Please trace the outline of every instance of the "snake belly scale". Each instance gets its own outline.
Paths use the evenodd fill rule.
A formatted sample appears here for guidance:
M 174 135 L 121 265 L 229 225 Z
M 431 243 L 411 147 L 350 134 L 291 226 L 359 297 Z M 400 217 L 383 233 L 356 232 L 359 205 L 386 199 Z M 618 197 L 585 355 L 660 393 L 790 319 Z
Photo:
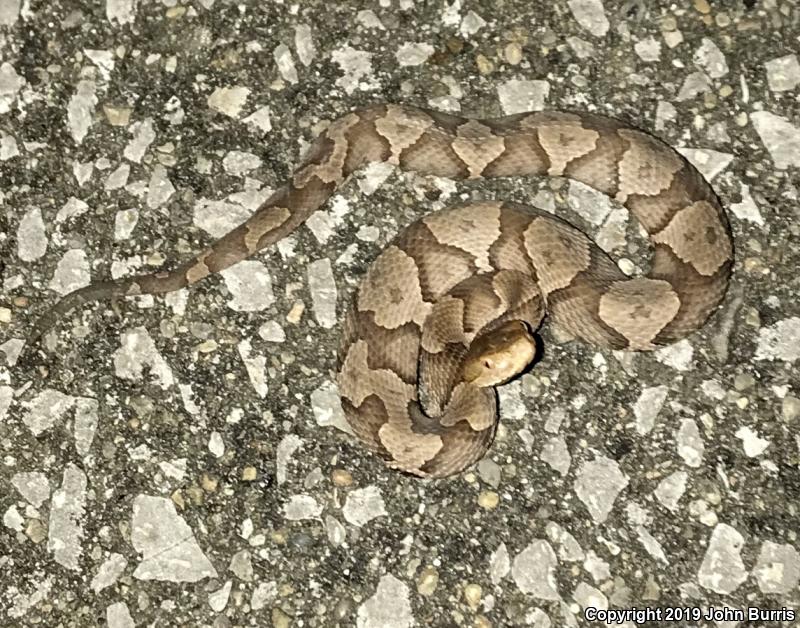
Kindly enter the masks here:
M 536 175 L 563 176 L 586 184 L 625 205 L 646 231 L 655 252 L 648 275 L 629 278 L 590 238 L 569 223 L 541 210 L 501 201 L 485 201 L 433 212 L 407 227 L 374 261 L 354 297 L 341 334 L 338 381 L 344 412 L 356 435 L 392 467 L 420 476 L 441 477 L 457 473 L 484 456 L 497 426 L 497 403 L 493 387 L 524 369 L 535 353 L 534 332 L 545 316 L 574 336 L 603 348 L 647 350 L 676 341 L 700 327 L 719 304 L 728 286 L 733 260 L 733 245 L 727 217 L 713 189 L 691 164 L 663 141 L 612 118 L 586 113 L 534 112 L 490 119 L 471 119 L 405 105 L 379 104 L 355 110 L 335 120 L 318 138 L 291 177 L 247 221 L 174 270 L 93 283 L 67 295 L 34 323 L 27 342 L 32 342 L 70 310 L 84 302 L 120 296 L 164 293 L 187 287 L 242 260 L 289 234 L 325 203 L 350 174 L 368 163 L 389 162 L 407 171 L 458 179 Z

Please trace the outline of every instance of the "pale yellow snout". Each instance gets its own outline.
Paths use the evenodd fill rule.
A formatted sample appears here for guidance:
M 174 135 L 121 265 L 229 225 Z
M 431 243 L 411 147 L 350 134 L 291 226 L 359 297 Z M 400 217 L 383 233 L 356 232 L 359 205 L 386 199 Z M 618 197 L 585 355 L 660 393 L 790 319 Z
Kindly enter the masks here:
M 495 386 L 506 382 L 522 372 L 535 357 L 537 349 L 537 340 L 523 322 L 514 320 L 507 322 L 485 335 L 473 341 L 463 367 L 463 380 L 479 387 Z

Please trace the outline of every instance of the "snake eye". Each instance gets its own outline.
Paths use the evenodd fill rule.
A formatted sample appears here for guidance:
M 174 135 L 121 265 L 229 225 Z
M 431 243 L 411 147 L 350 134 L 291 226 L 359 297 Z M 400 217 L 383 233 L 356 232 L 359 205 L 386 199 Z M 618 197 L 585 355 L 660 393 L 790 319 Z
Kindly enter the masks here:
M 485 368 L 489 369 L 493 368 L 493 364 L 491 360 L 487 359 L 484 359 L 483 364 Z

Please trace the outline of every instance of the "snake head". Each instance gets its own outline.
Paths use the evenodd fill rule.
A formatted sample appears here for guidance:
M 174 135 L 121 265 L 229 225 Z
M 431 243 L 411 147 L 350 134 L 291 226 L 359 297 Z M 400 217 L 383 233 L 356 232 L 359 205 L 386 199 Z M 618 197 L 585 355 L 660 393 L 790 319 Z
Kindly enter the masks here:
M 478 387 L 489 387 L 503 384 L 523 372 L 533 360 L 537 353 L 537 340 L 524 323 L 517 320 L 509 321 L 478 337 L 471 344 L 463 365 L 463 380 Z

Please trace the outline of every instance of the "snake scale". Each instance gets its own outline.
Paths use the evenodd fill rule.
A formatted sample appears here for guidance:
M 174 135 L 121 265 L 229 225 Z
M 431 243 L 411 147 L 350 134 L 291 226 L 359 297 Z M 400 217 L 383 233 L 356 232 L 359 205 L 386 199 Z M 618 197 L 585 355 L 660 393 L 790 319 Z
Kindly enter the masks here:
M 344 324 L 340 347 L 338 381 L 344 412 L 355 434 L 392 467 L 420 476 L 440 477 L 457 473 L 481 458 L 492 441 L 497 423 L 496 386 L 524 370 L 537 352 L 535 333 L 545 315 L 573 336 L 603 348 L 647 350 L 676 341 L 700 327 L 719 304 L 727 288 L 733 261 L 733 246 L 726 214 L 710 185 L 679 153 L 657 138 L 614 119 L 588 113 L 532 112 L 491 119 L 466 118 L 405 105 L 379 104 L 357 109 L 337 119 L 319 136 L 289 180 L 246 221 L 177 269 L 94 283 L 70 293 L 35 323 L 27 341 L 31 342 L 71 309 L 87 301 L 121 296 L 165 293 L 189 286 L 244 259 L 289 234 L 317 210 L 354 171 L 369 163 L 388 162 L 403 170 L 457 179 L 535 175 L 561 176 L 584 183 L 618 201 L 636 217 L 648 235 L 655 253 L 647 276 L 628 277 L 589 237 L 567 222 L 541 210 L 501 201 L 478 202 L 431 213 L 406 228 L 374 261 L 354 296 Z

